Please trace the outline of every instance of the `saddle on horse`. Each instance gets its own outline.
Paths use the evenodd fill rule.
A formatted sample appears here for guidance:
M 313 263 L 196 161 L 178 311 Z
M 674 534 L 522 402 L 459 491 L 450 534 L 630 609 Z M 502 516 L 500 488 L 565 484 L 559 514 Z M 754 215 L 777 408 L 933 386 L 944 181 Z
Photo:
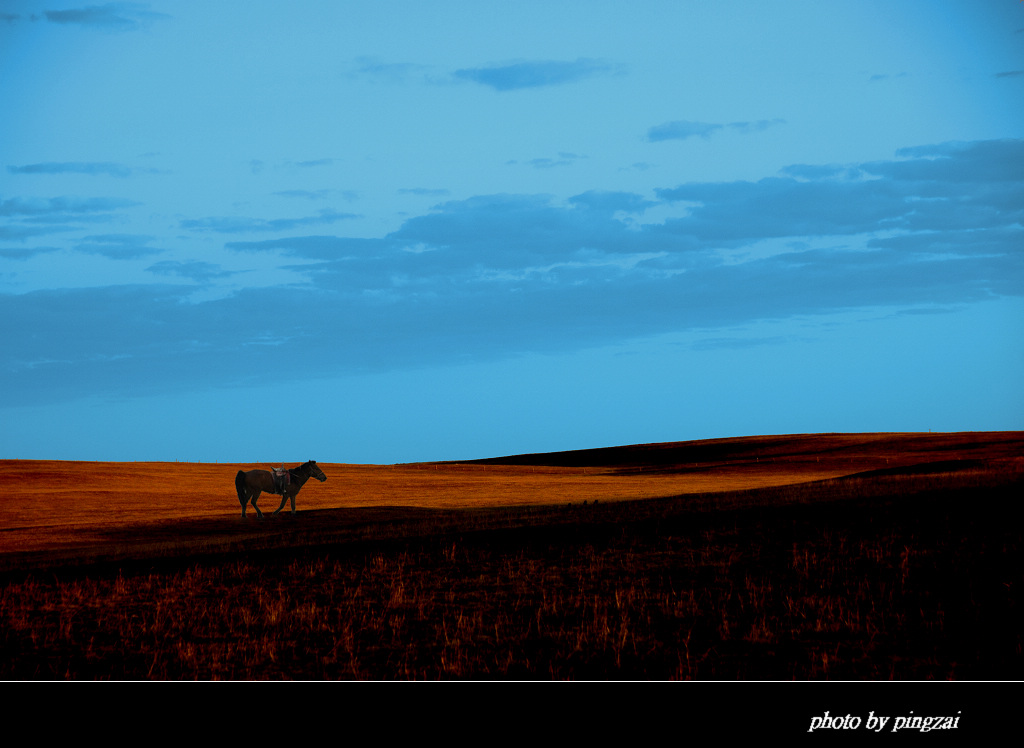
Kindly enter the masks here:
M 274 485 L 274 489 L 273 493 L 283 495 L 286 489 L 290 484 L 290 471 L 282 466 L 281 468 L 272 468 L 272 473 Z

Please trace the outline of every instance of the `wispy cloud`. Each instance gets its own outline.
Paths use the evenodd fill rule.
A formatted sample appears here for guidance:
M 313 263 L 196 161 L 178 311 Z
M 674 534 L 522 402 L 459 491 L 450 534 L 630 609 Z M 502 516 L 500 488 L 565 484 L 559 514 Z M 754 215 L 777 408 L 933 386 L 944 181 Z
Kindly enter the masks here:
M 121 208 L 137 205 L 137 202 L 125 199 L 104 197 L 84 198 L 56 197 L 54 198 L 13 198 L 0 201 L 0 217 L 9 216 L 22 216 L 32 218 L 43 218 L 75 216 L 92 213 L 113 211 Z
M 720 337 L 706 338 L 696 342 L 691 346 L 693 350 L 720 350 L 724 349 L 739 350 L 752 348 L 757 346 L 770 345 L 787 342 L 789 338 L 776 336 L 772 337 Z
M 335 159 L 331 158 L 322 158 L 320 159 L 308 160 L 295 162 L 295 165 L 301 168 L 310 168 L 324 166 L 329 166 L 335 164 Z
M 75 197 L 31 198 L 15 197 L 0 201 L 0 239 L 22 241 L 39 235 L 76 230 L 87 225 L 112 221 L 119 210 L 138 205 L 137 201 L 106 197 L 80 198 Z
M 262 252 L 273 251 L 304 258 L 337 260 L 345 258 L 363 256 L 377 251 L 382 245 L 380 239 L 362 239 L 324 235 L 307 235 L 295 237 L 286 237 L 255 241 L 235 241 L 226 243 L 225 247 L 230 250 L 240 252 Z
M 71 230 L 67 227 L 46 227 L 27 225 L 4 225 L 0 224 L 0 240 L 9 241 L 17 241 L 22 242 L 35 237 L 60 231 Z
M 794 164 L 783 168 L 780 172 L 786 175 L 802 179 L 815 180 L 820 180 L 843 176 L 856 176 L 856 171 L 851 172 L 844 167 L 836 165 L 820 165 Z
M 171 18 L 167 14 L 150 11 L 147 4 L 133 3 L 109 3 L 63 10 L 47 10 L 42 13 L 48 22 L 60 24 L 75 25 L 113 30 L 133 30 L 151 22 Z
M 374 83 L 445 85 L 464 82 L 476 83 L 500 92 L 569 84 L 597 77 L 622 74 L 625 69 L 623 65 L 592 58 L 578 58 L 574 60 L 518 60 L 457 69 L 453 71 L 442 71 L 432 66 L 410 62 L 388 62 L 376 57 L 355 57 L 349 76 L 363 78 Z
M 163 250 L 148 246 L 154 238 L 150 236 L 131 234 L 106 234 L 102 235 L 89 235 L 74 247 L 76 251 L 90 254 L 101 255 L 111 259 L 132 259 L 161 253 Z
M 355 65 L 352 74 L 364 77 L 374 81 L 392 83 L 405 83 L 413 81 L 430 81 L 432 67 L 416 63 L 404 62 L 391 63 L 386 62 L 377 57 L 361 56 L 354 59 Z
M 277 191 L 272 194 L 283 197 L 313 200 L 323 200 L 335 195 L 339 196 L 343 199 L 350 202 L 357 200 L 359 197 L 359 192 L 348 190 L 341 190 L 326 188 L 314 190 L 297 189 Z
M 712 134 L 723 129 L 723 125 L 719 124 L 680 120 L 665 123 L 649 128 L 646 139 L 651 142 L 698 137 L 707 138 Z
M 16 260 L 27 260 L 40 254 L 44 254 L 59 251 L 58 247 L 9 248 L 0 247 L 0 258 Z
M 441 197 L 450 195 L 450 191 L 442 188 L 402 188 L 398 190 L 399 194 L 407 194 L 430 197 Z
M 744 134 L 756 132 L 761 132 L 771 127 L 781 125 L 786 123 L 785 119 L 777 118 L 772 119 L 764 119 L 751 122 L 732 122 L 726 126 Z
M 150 168 L 142 169 L 111 162 L 46 162 L 17 166 L 11 165 L 7 167 L 8 172 L 14 174 L 69 174 L 104 175 L 125 178 L 139 172 L 154 173 L 158 170 Z
M 226 271 L 220 266 L 216 264 L 202 261 L 183 261 L 165 260 L 149 266 L 146 271 L 156 275 L 180 277 L 200 282 L 204 282 L 211 279 L 231 275 L 230 271 Z
M 876 83 L 889 80 L 893 80 L 908 77 L 908 72 L 901 72 L 897 74 L 874 74 L 869 77 L 869 82 Z
M 602 60 L 579 58 L 573 61 L 544 60 L 540 61 L 523 61 L 456 70 L 453 74 L 454 78 L 484 85 L 501 92 L 530 88 L 563 85 L 594 77 L 615 74 L 621 67 Z
M 200 219 L 185 219 L 180 222 L 181 227 L 192 230 L 231 233 L 282 231 L 303 227 L 328 224 L 360 217 L 356 214 L 339 212 L 329 209 L 322 209 L 316 216 L 282 219 L 264 219 L 244 217 L 212 217 Z
M 506 165 L 511 165 L 524 164 L 539 169 L 548 169 L 556 167 L 569 166 L 575 164 L 578 160 L 587 157 L 581 155 L 569 152 L 559 152 L 557 158 L 551 157 L 540 157 L 520 162 L 518 159 L 508 161 Z
M 659 142 L 669 140 L 683 140 L 694 137 L 706 138 L 727 128 L 735 130 L 743 134 L 762 131 L 774 126 L 785 124 L 785 119 L 765 119 L 751 122 L 745 121 L 722 124 L 683 120 L 671 121 L 652 127 L 648 130 L 646 139 L 650 142 Z

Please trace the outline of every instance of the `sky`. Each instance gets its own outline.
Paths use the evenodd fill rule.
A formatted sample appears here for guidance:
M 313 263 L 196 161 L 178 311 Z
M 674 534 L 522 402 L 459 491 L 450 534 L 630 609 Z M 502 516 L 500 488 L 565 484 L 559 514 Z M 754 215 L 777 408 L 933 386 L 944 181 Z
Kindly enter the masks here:
M 0 459 L 403 463 L 760 434 L 892 431 L 1020 430 L 1024 425 L 1024 6 L 1020 0 L 585 1 L 279 2 L 181 0 L 123 3 L 0 0 Z

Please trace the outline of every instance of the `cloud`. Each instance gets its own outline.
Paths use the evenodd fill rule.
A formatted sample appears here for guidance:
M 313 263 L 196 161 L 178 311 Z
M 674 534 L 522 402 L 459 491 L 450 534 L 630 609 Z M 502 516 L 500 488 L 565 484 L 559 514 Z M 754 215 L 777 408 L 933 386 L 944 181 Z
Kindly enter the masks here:
M 458 69 L 450 73 L 436 72 L 432 66 L 408 62 L 388 62 L 376 57 L 362 56 L 354 59 L 354 65 L 349 75 L 362 77 L 375 82 L 398 84 L 419 83 L 430 85 L 449 85 L 453 83 L 468 82 L 479 84 L 500 92 L 543 87 L 565 85 L 600 76 L 622 74 L 624 66 L 598 59 L 580 58 L 573 60 L 520 60 Z
M 331 193 L 331 189 L 307 190 L 297 190 L 291 190 L 277 191 L 272 194 L 279 196 L 294 198 L 300 198 L 312 200 L 317 200 L 325 198 Z
M 396 63 L 387 63 L 375 57 L 362 56 L 355 58 L 355 74 L 367 77 L 373 80 L 394 83 L 403 83 L 414 80 L 429 79 L 430 66 L 406 62 Z
M 302 168 L 309 168 L 323 166 L 329 166 L 335 164 L 335 159 L 331 158 L 322 158 L 320 159 L 310 160 L 295 162 L 295 165 Z
M 71 230 L 71 227 L 48 227 L 21 225 L 0 225 L 0 240 L 11 241 L 24 241 L 34 237 L 66 230 Z
M 73 173 L 89 175 L 104 175 L 124 178 L 140 171 L 155 173 L 156 169 L 148 169 L 142 170 L 115 163 L 105 162 L 48 162 L 19 166 L 8 166 L 8 172 L 14 174 L 64 174 Z
M 651 142 L 679 139 L 686 139 L 692 137 L 700 137 L 707 138 L 713 133 L 722 129 L 724 125 L 680 120 L 669 122 L 650 128 L 647 134 L 647 140 Z
M 884 181 L 852 180 L 846 182 L 801 180 L 773 177 L 754 182 L 712 183 L 693 183 L 655 191 L 662 201 L 692 203 L 688 217 L 666 221 L 663 231 L 678 231 L 705 241 L 731 243 L 781 237 L 847 235 L 864 232 L 902 228 L 910 212 L 906 195 L 899 185 Z
M 781 175 L 752 182 L 686 183 L 657 190 L 652 196 L 625 191 L 585 191 L 563 201 L 547 195 L 495 194 L 443 202 L 382 238 L 363 238 L 338 235 L 275 236 L 225 244 L 232 252 L 289 254 L 309 282 L 303 287 L 245 288 L 230 295 L 196 302 L 180 284 L 38 291 L 19 295 L 0 294 L 0 334 L 20 343 L 0 350 L 0 386 L 39 400 L 101 392 L 286 381 L 297 373 L 312 377 L 584 348 L 663 333 L 882 306 L 899 309 L 949 307 L 1024 293 L 1024 178 L 1020 139 L 907 147 L 888 160 L 842 165 L 788 167 Z M 223 271 L 211 263 L 167 259 L 148 268 L 153 275 L 207 282 Z M 149 248 L 143 237 L 97 234 L 87 240 L 98 248 Z M 640 224 L 629 217 L 670 206 L 685 208 L 664 222 Z M 266 232 L 296 228 L 293 223 L 257 229 Z M 280 343 L 268 356 L 266 340 Z
M 481 277 L 481 268 L 494 272 L 576 261 L 583 251 L 624 256 L 659 254 L 662 271 L 693 270 L 687 263 L 707 261 L 718 248 L 739 247 L 768 240 L 826 237 L 916 237 L 957 236 L 965 251 L 1008 252 L 1024 218 L 1024 178 L 1017 164 L 1024 163 L 1021 141 L 992 141 L 983 143 L 947 144 L 902 150 L 894 160 L 841 166 L 798 165 L 782 170 L 787 176 L 767 178 L 756 182 L 688 183 L 655 191 L 655 200 L 630 192 L 589 191 L 572 197 L 563 206 L 544 195 L 489 195 L 438 204 L 430 213 L 409 219 L 398 230 L 381 239 L 309 236 L 227 244 L 237 251 L 282 251 L 306 258 L 338 262 L 338 273 L 358 260 L 381 268 L 374 276 L 387 279 L 389 272 L 426 282 L 427 277 Z M 686 204 L 686 215 L 636 229 L 617 215 L 642 213 L 659 204 Z
M 15 197 L 0 201 L 0 239 L 23 241 L 28 238 L 45 234 L 75 230 L 85 225 L 113 221 L 115 211 L 140 204 L 135 201 L 106 197 L 83 198 L 71 197 L 39 198 L 25 198 Z
M 26 260 L 40 254 L 44 254 L 59 251 L 59 248 L 55 247 L 12 248 L 6 248 L 0 247 L 0 257 L 7 259 L 18 260 Z
M 795 164 L 784 167 L 781 171 L 783 174 L 801 179 L 815 180 L 819 180 L 842 176 L 847 173 L 843 167 L 834 165 L 817 165 Z
M 907 77 L 909 74 L 906 72 L 902 72 L 894 75 L 890 74 L 875 74 L 870 76 L 869 81 L 873 83 Z
M 689 216 L 666 223 L 665 231 L 683 231 L 699 239 L 730 242 L 778 237 L 846 235 L 884 231 L 916 231 L 988 228 L 1024 223 L 1024 140 L 1005 140 L 968 143 L 953 143 L 901 149 L 896 159 L 844 167 L 789 167 L 786 172 L 803 178 L 773 177 L 754 182 L 692 183 L 655 191 L 661 200 L 693 204 Z
M 1004 139 L 972 142 L 953 142 L 931 145 L 902 148 L 896 152 L 897 158 L 889 161 L 869 162 L 861 166 L 867 173 L 908 182 L 922 182 L 976 184 L 997 183 L 1003 188 L 1008 188 L 1024 179 L 1024 139 Z
M 13 198 L 6 200 L 0 200 L 0 217 L 8 216 L 45 217 L 57 215 L 63 217 L 99 212 L 106 212 L 140 204 L 134 201 L 124 199 L 103 197 L 87 198 L 58 197 L 39 199 Z
M 627 192 L 595 191 L 589 191 L 570 198 L 569 203 L 575 206 L 584 206 L 590 209 L 611 213 L 622 211 L 629 213 L 641 213 L 658 203 L 644 198 L 639 194 Z
M 500 92 L 531 88 L 562 85 L 598 76 L 614 74 L 619 70 L 618 66 L 599 60 L 580 58 L 573 61 L 526 61 L 455 70 L 453 74 L 454 78 L 484 85 Z
M 147 246 L 154 238 L 150 236 L 129 234 L 106 234 L 104 235 L 90 235 L 85 237 L 84 241 L 76 245 L 74 249 L 79 252 L 104 256 L 110 259 L 136 259 L 140 257 L 161 253 L 163 250 Z
M 167 19 L 171 16 L 147 10 L 148 5 L 137 3 L 108 3 L 103 5 L 72 9 L 42 12 L 47 20 L 52 23 L 116 30 L 135 30 L 153 21 Z
M 180 277 L 200 282 L 204 282 L 212 279 L 226 276 L 232 274 L 216 264 L 202 261 L 182 261 L 166 260 L 154 264 L 146 268 L 146 271 L 156 275 Z
M 564 166 L 571 166 L 578 160 L 586 157 L 578 154 L 567 152 L 560 152 L 557 158 L 546 157 L 542 157 L 529 160 L 521 163 L 540 169 L 546 169 Z M 517 160 L 511 160 L 505 163 L 509 165 L 515 165 L 521 162 Z
M 596 251 L 604 253 L 632 253 L 648 251 L 644 240 L 633 235 L 630 228 L 604 211 L 588 209 L 599 200 L 596 196 L 581 196 L 574 205 L 558 206 L 549 196 L 495 194 L 436 205 L 433 213 L 408 219 L 401 228 L 386 237 L 386 243 L 393 247 L 432 247 L 439 251 L 419 255 L 416 259 L 418 272 L 429 272 L 433 267 L 443 274 L 459 271 L 473 273 L 482 265 L 494 269 L 521 268 L 571 260 L 581 251 Z M 620 203 L 630 202 L 628 198 L 619 196 Z M 670 238 L 664 243 L 671 244 L 676 240 Z
M 945 255 L 956 257 L 964 256 L 993 257 L 1005 254 L 1014 243 L 1022 240 L 1024 233 L 1019 226 L 1010 225 L 993 228 L 975 228 L 960 230 L 942 230 L 922 231 L 899 235 L 872 238 L 867 243 L 868 247 L 894 251 L 903 257 L 910 257 L 915 254 L 936 256 Z
M 359 199 L 359 193 L 352 191 L 348 191 L 325 188 L 316 190 L 306 190 L 298 189 L 279 191 L 273 192 L 274 195 L 291 198 L 298 198 L 312 200 L 320 200 L 325 199 L 332 195 L 339 195 L 347 201 L 351 202 Z
M 681 120 L 668 122 L 650 128 L 647 133 L 647 141 L 652 142 L 659 142 L 669 140 L 683 140 L 694 137 L 708 138 L 713 134 L 717 133 L 727 128 L 735 130 L 743 134 L 762 131 L 776 125 L 784 124 L 785 120 L 776 118 L 759 120 L 754 122 L 734 122 L 725 124 L 709 123 Z
M 408 194 L 420 196 L 435 197 L 441 197 L 450 195 L 450 190 L 438 188 L 433 189 L 429 188 L 403 188 L 398 190 L 399 194 Z
M 772 119 L 764 119 L 752 122 L 734 122 L 727 125 L 730 128 L 745 134 L 757 132 L 761 132 L 769 128 L 786 123 L 785 119 L 777 118 Z
M 329 209 L 322 209 L 317 215 L 291 219 L 264 219 L 241 217 L 213 217 L 201 219 L 186 219 L 179 222 L 182 228 L 201 231 L 211 231 L 219 233 L 236 233 L 282 231 L 308 226 L 328 224 L 343 220 L 358 218 L 357 214 L 339 212 Z
M 706 338 L 696 342 L 690 347 L 694 350 L 720 350 L 725 349 L 740 350 L 765 345 L 773 345 L 788 342 L 791 338 L 779 336 L 772 337 L 755 337 L 751 338 L 733 337 L 720 337 Z
M 382 245 L 382 241 L 377 239 L 361 239 L 323 235 L 278 238 L 258 241 L 244 241 L 226 242 L 225 247 L 230 250 L 240 252 L 280 252 L 292 256 L 315 259 L 330 259 L 335 260 L 366 252 L 372 252 Z

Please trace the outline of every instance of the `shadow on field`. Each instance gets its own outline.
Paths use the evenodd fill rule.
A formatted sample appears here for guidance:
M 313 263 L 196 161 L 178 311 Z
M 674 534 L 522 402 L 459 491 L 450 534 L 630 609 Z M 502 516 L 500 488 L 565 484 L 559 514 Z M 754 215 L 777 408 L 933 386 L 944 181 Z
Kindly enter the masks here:
M 63 569 L 67 573 L 78 569 L 94 573 L 105 567 L 143 566 L 151 562 L 169 563 L 216 559 L 234 554 L 278 551 L 403 533 L 403 529 L 439 518 L 446 512 L 412 507 L 368 507 L 368 508 L 311 510 L 275 515 L 267 513 L 263 519 L 252 517 L 170 519 L 70 529 L 66 532 L 64 547 L 50 550 L 3 554 L 0 558 L 0 575 Z

